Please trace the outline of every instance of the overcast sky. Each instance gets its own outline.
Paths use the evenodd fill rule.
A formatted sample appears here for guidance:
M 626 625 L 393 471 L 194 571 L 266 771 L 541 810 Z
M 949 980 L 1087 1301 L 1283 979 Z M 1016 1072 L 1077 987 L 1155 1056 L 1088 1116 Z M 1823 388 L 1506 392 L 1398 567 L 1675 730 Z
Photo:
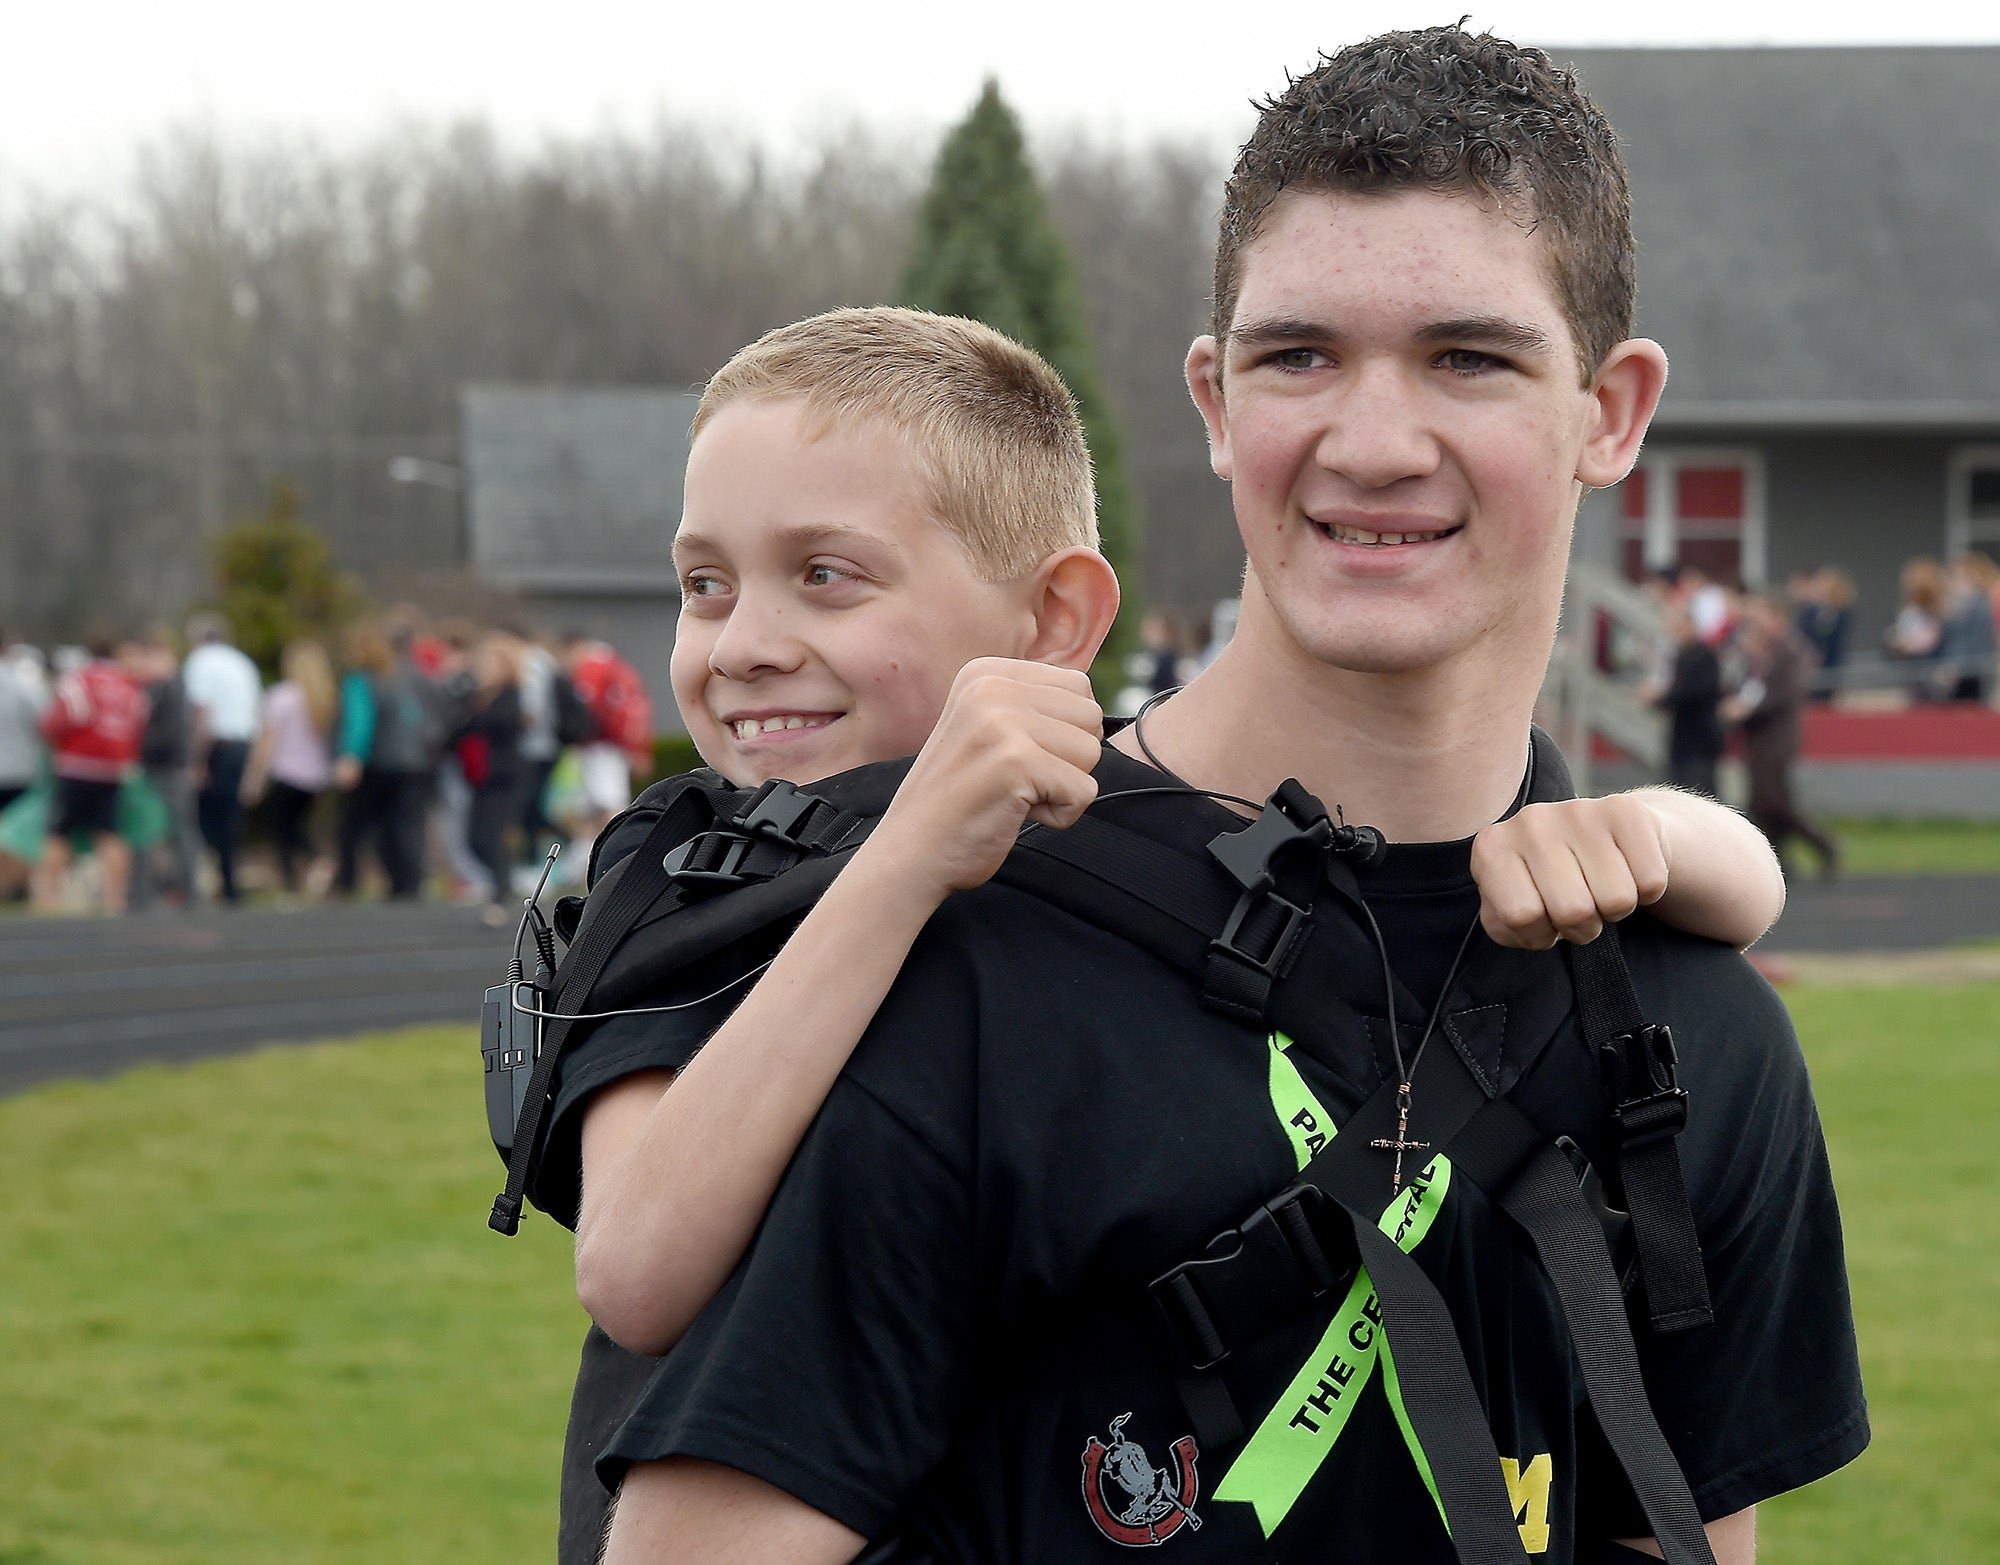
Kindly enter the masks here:
M 1010 0 L 973 6 L 942 0 L 695 0 L 352 0 L 275 4 L 270 0 L 60 0 L 0 0 L 0 183 L 55 192 L 116 184 L 145 140 L 171 125 L 204 125 L 232 134 L 310 133 L 341 144 L 368 138 L 400 122 L 484 114 L 518 147 L 555 135 L 644 127 L 663 114 L 712 121 L 783 148 L 855 118 L 896 130 L 929 132 L 959 116 L 989 73 L 1038 130 L 1080 126 L 1110 136 L 1231 138 L 1248 124 L 1243 104 L 1329 48 L 1390 26 L 1423 25 L 1452 15 L 1455 5 L 1272 0 L 1100 4 L 1093 0 Z M 1622 9 L 1606 0 L 1522 0 L 1475 9 L 1473 24 L 1539 44 L 2000 42 L 2000 6 L 1949 1 L 1872 7 L 1668 0 Z

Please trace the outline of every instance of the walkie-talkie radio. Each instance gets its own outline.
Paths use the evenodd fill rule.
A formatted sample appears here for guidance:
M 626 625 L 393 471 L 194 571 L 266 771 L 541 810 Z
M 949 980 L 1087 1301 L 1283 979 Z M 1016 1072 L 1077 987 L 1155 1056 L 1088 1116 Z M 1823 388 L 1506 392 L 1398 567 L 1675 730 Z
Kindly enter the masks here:
M 517 928 L 506 982 L 484 990 L 480 1041 L 484 1064 L 485 1102 L 490 1134 L 504 1162 L 510 1152 L 544 1029 L 545 1000 L 553 988 L 557 965 L 553 933 L 538 905 L 561 846 L 551 846 L 532 897 L 526 899 L 522 921 Z M 521 954 L 522 935 L 533 932 L 537 968 L 532 982 L 525 976 Z M 530 997 L 526 1006 L 521 1003 L 524 988 Z

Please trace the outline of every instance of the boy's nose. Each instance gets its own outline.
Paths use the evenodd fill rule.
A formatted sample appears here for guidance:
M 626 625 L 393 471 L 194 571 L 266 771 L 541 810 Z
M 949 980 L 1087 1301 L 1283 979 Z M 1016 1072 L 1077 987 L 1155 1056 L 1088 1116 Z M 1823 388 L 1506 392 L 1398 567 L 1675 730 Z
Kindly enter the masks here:
M 741 681 L 773 673 L 788 672 L 798 667 L 805 649 L 791 626 L 795 616 L 786 614 L 785 608 L 746 593 L 736 603 L 711 647 L 708 660 L 711 671 L 721 677 Z
M 1364 489 L 1383 489 L 1405 479 L 1426 477 L 1437 470 L 1441 453 L 1432 428 L 1425 416 L 1424 400 L 1397 364 L 1371 365 L 1330 396 L 1323 429 L 1314 453 L 1316 462 Z

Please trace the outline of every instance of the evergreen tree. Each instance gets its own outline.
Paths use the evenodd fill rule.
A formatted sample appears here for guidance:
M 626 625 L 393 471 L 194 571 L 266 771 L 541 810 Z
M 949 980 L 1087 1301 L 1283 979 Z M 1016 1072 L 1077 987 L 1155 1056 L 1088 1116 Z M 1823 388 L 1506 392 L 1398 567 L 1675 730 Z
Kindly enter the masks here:
M 232 627 L 235 644 L 256 661 L 267 677 L 275 677 L 284 644 L 300 636 L 318 639 L 337 656 L 334 636 L 366 606 L 357 578 L 335 568 L 328 539 L 301 518 L 298 492 L 282 479 L 273 487 L 264 511 L 240 519 L 217 536 L 212 557 L 220 597 L 216 607 Z
M 1127 590 L 1118 621 L 1092 674 L 1106 697 L 1124 684 L 1121 657 L 1130 647 L 1140 611 L 1136 596 L 1137 501 L 1125 464 L 1122 439 L 1102 391 L 1073 266 L 1052 224 L 1028 159 L 1019 122 L 989 79 L 970 115 L 945 139 L 917 218 L 913 248 L 900 291 L 903 303 L 935 312 L 977 319 L 1040 353 L 1061 375 L 1077 401 L 1095 467 L 1098 519 L 1103 547 Z

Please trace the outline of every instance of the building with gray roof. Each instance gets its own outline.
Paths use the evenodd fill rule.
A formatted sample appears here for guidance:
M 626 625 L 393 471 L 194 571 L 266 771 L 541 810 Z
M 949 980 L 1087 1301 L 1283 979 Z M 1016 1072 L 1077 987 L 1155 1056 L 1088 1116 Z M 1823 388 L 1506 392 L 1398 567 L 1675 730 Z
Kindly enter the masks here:
M 470 565 L 485 582 L 514 592 L 534 619 L 556 631 L 574 631 L 611 642 L 645 679 L 662 727 L 675 723 L 667 675 L 680 599 L 670 548 L 680 518 L 682 479 L 698 392 L 645 388 L 592 389 L 473 386 L 461 398 L 466 530 Z
M 1633 570 L 1688 559 L 1759 586 L 1826 562 L 1843 566 L 1860 585 L 1859 631 L 1868 644 L 1893 616 L 1902 562 L 1981 546 L 2000 557 L 2000 201 L 1993 196 L 2000 157 L 2000 47 L 1762 48 L 1559 51 L 1603 106 L 1626 144 L 1640 252 L 1640 329 L 1667 347 L 1673 372 L 1636 478 L 1590 504 L 1578 551 Z

